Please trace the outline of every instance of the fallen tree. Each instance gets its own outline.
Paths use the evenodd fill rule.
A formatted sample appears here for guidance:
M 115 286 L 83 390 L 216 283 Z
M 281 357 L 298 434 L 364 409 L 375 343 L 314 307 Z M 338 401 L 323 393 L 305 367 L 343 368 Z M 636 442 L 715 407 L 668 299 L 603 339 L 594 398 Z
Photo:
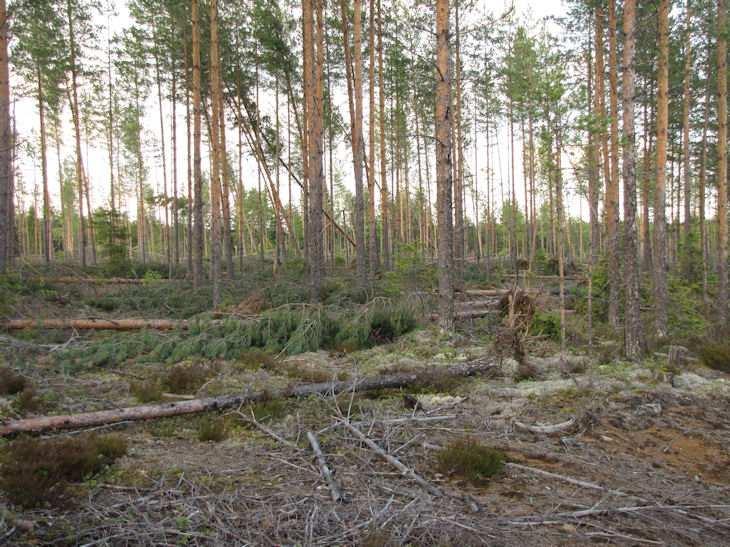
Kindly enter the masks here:
M 0 321 L 0 330 L 20 330 L 36 328 L 45 329 L 105 330 L 116 330 L 123 331 L 149 329 L 156 330 L 166 330 L 185 329 L 189 328 L 189 322 L 185 320 L 155 319 L 96 319 L 92 318 L 80 319 L 54 318 L 50 319 L 12 319 Z
M 131 285 L 141 285 L 147 281 L 142 278 L 121 278 L 117 277 L 107 278 L 79 277 L 68 276 L 64 277 L 44 277 L 40 278 L 45 282 L 52 284 L 79 284 L 102 285 L 108 284 Z M 149 282 L 170 281 L 167 279 L 159 278 Z
M 167 417 L 214 411 L 281 398 L 299 398 L 315 395 L 337 394 L 344 392 L 361 392 L 404 387 L 417 384 L 425 375 L 432 379 L 434 372 L 421 371 L 393 375 L 369 377 L 351 381 L 337 381 L 300 385 L 275 391 L 263 390 L 239 394 L 148 405 L 143 405 L 77 414 L 48 416 L 6 421 L 0 425 L 0 437 L 23 433 L 38 433 L 57 430 L 78 429 L 132 421 L 139 421 Z M 467 377 L 483 373 L 496 367 L 496 363 L 486 363 L 481 360 L 468 363 L 436 369 L 435 374 L 445 377 Z

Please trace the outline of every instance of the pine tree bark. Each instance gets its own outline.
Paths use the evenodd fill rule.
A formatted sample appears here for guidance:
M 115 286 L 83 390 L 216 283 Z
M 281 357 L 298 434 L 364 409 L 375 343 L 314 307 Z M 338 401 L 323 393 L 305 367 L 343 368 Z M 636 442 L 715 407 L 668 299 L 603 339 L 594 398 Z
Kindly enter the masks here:
M 194 189 L 193 264 L 193 281 L 195 287 L 199 287 L 202 280 L 203 274 L 204 236 L 202 190 L 201 155 L 201 68 L 200 50 L 199 5 L 198 0 L 191 0 L 192 36 L 192 58 L 193 118 L 193 181 Z
M 685 259 L 685 272 L 689 274 L 690 264 L 690 244 L 692 219 L 691 214 L 691 169 L 690 146 L 690 119 L 692 72 L 692 47 L 691 42 L 692 34 L 691 30 L 692 14 L 691 1 L 687 0 L 686 4 L 684 54 L 685 59 L 683 81 L 682 128 L 682 183 L 684 194 L 684 229 L 683 236 Z
M 324 181 L 323 172 L 322 124 L 323 106 L 323 84 L 322 71 L 324 63 L 324 21 L 322 0 L 303 0 L 302 4 L 305 66 L 304 81 L 306 116 L 309 195 L 309 223 L 308 234 L 309 242 L 310 296 L 312 301 L 319 301 L 322 280 L 323 256 L 322 223 L 323 188 Z
M 623 161 L 624 207 L 625 218 L 624 227 L 624 254 L 623 258 L 625 291 L 625 317 L 624 350 L 627 358 L 636 359 L 641 355 L 643 342 L 640 312 L 639 279 L 636 215 L 636 177 L 634 104 L 635 100 L 635 58 L 636 36 L 635 22 L 636 10 L 636 0 L 625 0 L 623 18 L 624 41 L 623 56 L 622 100 L 623 106 Z
M 377 39 L 378 61 L 379 114 L 380 168 L 381 214 L 381 232 L 383 264 L 385 270 L 389 270 L 391 266 L 390 233 L 389 202 L 390 198 L 388 191 L 387 176 L 385 130 L 385 95 L 383 49 L 383 24 L 381 0 L 377 0 L 377 20 L 378 30 Z
M 367 284 L 367 269 L 364 224 L 363 156 L 362 126 L 363 116 L 362 69 L 362 23 L 361 19 L 362 13 L 362 5 L 361 0 L 354 0 L 353 31 L 353 49 L 352 53 L 353 69 L 354 112 L 355 118 L 351 120 L 352 142 L 355 183 L 355 222 L 354 226 L 356 246 L 356 270 L 359 287 L 364 288 Z
M 71 0 L 67 0 L 66 8 L 67 12 L 69 37 L 69 60 L 71 75 L 71 88 L 70 92 L 72 101 L 71 105 L 75 140 L 76 162 L 76 179 L 78 191 L 78 198 L 80 233 L 80 255 L 82 266 L 85 267 L 87 263 L 86 256 L 87 238 L 83 208 L 84 195 L 82 165 L 81 138 L 78 97 L 76 54 L 76 47 L 73 20 L 74 16 Z
M 376 94 L 375 73 L 375 0 L 369 0 L 369 20 L 368 39 L 369 61 L 368 67 L 369 75 L 369 133 L 368 142 L 369 146 L 368 163 L 369 167 L 368 188 L 369 193 L 368 212 L 368 237 L 369 273 L 372 280 L 379 269 L 379 259 L 375 205 L 376 190 L 375 185 L 376 178 L 375 169 L 376 144 L 375 131 L 375 98 Z
M 658 338 L 664 338 L 667 334 L 667 276 L 666 185 L 667 138 L 668 128 L 668 95 L 669 19 L 669 0 L 660 0 L 658 12 L 658 47 L 659 53 L 657 85 L 657 133 L 656 172 L 654 216 L 654 247 L 653 264 L 654 286 L 655 330 Z
M 11 264 L 12 260 L 12 211 L 14 206 L 13 201 L 13 178 L 12 155 L 13 139 L 10 118 L 10 91 L 8 50 L 9 28 L 5 0 L 0 0 L 0 273 L 5 273 Z
M 619 264 L 619 150 L 618 123 L 618 68 L 616 0 L 609 0 L 608 5 L 609 37 L 609 67 L 610 109 L 610 178 L 606 184 L 605 206 L 606 210 L 607 238 L 608 276 L 609 289 L 608 320 L 610 325 L 616 329 L 619 325 L 619 303 L 621 291 L 621 276 Z
M 455 163 L 456 170 L 456 176 L 454 180 L 454 190 L 453 194 L 454 204 L 454 269 L 452 279 L 453 284 L 458 288 L 462 287 L 465 255 L 464 212 L 463 208 L 464 192 L 464 162 L 463 158 L 464 148 L 462 134 L 462 89 L 460 39 L 460 0 L 455 0 L 455 63 L 456 93 L 454 122 L 456 142 L 455 150 L 457 159 Z
M 37 80 L 37 95 L 39 115 L 39 122 L 41 161 L 41 168 L 43 191 L 43 245 L 44 257 L 47 264 L 51 262 L 53 245 L 52 238 L 52 219 L 51 215 L 47 160 L 47 141 L 45 117 L 45 102 L 41 66 L 36 66 Z
M 727 316 L 728 281 L 727 272 L 728 249 L 727 232 L 727 35 L 727 12 L 725 0 L 717 0 L 717 62 L 718 102 L 717 113 L 718 117 L 717 168 L 718 193 L 717 198 L 718 236 L 718 318 L 720 324 L 724 324 Z
M 218 35 L 217 10 L 218 0 L 209 0 L 210 49 L 209 56 L 210 73 L 209 78 L 211 90 L 210 146 L 212 154 L 211 162 L 212 166 L 210 179 L 211 209 L 211 275 L 213 286 L 213 308 L 217 307 L 220 300 L 221 255 L 221 239 L 222 235 L 221 222 L 221 175 L 225 160 L 222 156 L 221 135 L 221 115 L 222 97 L 220 73 L 220 60 L 218 42 Z
M 598 210 L 599 202 L 599 190 L 598 169 L 600 164 L 599 145 L 603 153 L 603 162 L 604 180 L 607 188 L 611 177 L 606 176 L 609 172 L 607 138 L 606 131 L 602 128 L 598 136 L 599 143 L 594 143 L 593 160 L 594 176 L 589 179 L 589 207 L 591 250 L 590 255 L 591 264 L 597 264 L 600 252 L 600 226 Z M 605 95 L 604 76 L 605 72 L 604 59 L 604 44 L 603 40 L 604 30 L 604 14 L 601 6 L 597 5 L 595 9 L 595 66 L 595 80 L 594 111 L 602 124 L 606 117 L 605 104 Z
M 452 280 L 453 260 L 452 188 L 451 95 L 451 71 L 449 37 L 449 14 L 450 8 L 448 0 L 436 0 L 436 36 L 437 42 L 436 57 L 436 156 L 438 199 L 438 255 L 439 277 L 439 323 L 442 329 L 449 330 L 453 328 L 454 305 Z

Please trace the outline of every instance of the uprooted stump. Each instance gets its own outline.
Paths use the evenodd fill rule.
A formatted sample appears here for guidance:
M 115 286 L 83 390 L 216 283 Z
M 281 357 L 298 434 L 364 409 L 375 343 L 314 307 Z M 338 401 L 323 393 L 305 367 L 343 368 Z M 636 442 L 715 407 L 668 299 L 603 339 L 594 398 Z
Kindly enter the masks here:
M 0 437 L 21 433 L 37 433 L 56 430 L 77 429 L 124 422 L 145 420 L 218 410 L 280 398 L 300 398 L 312 395 L 336 394 L 349 391 L 358 392 L 398 388 L 416 384 L 420 381 L 423 371 L 386 376 L 370 377 L 352 381 L 337 381 L 300 385 L 274 391 L 264 390 L 240 394 L 147 405 L 68 415 L 48 416 L 8 421 L 0 425 Z M 496 367 L 495 363 L 486 363 L 479 360 L 468 363 L 443 368 L 438 371 L 446 377 L 471 376 L 483 373 Z

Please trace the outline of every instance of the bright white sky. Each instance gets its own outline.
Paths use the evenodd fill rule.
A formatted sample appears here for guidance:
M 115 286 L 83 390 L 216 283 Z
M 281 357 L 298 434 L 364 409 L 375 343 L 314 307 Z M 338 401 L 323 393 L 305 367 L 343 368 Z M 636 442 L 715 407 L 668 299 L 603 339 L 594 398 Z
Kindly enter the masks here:
M 149 172 L 149 182 L 158 193 L 162 193 L 162 164 L 159 149 L 160 137 L 156 93 L 152 93 L 147 101 L 145 125 L 146 159 Z M 109 192 L 107 154 L 104 142 L 92 142 L 84 153 L 92 189 L 92 207 L 107 203 Z M 33 203 L 34 188 L 38 191 L 39 206 L 41 198 L 41 179 L 39 161 L 34 162 L 21 152 L 18 168 L 20 175 L 18 182 L 24 189 L 24 195 L 19 197 L 25 207 Z M 15 105 L 17 129 L 21 140 L 37 139 L 38 129 L 37 109 L 32 98 L 17 97 Z M 564 0 L 513 0 L 520 19 L 534 20 L 551 15 L 561 15 L 565 11 Z M 493 159 L 495 185 L 502 178 L 506 188 L 509 172 L 508 132 L 502 127 Z M 180 144 L 178 158 L 178 176 L 180 192 L 184 192 L 186 177 L 184 105 L 178 108 L 178 140 Z M 345 143 L 340 143 L 335 154 L 335 169 L 341 174 L 346 186 L 354 191 L 350 151 Z M 54 146 L 50 143 L 48 163 L 51 198 L 55 209 L 60 208 L 57 163 Z M 256 187 L 257 169 L 255 163 L 246 150 L 244 157 L 244 184 L 247 188 Z M 501 14 L 512 4 L 511 0 L 481 0 L 478 10 Z M 515 167 L 518 202 L 523 202 L 521 152 L 517 147 Z M 63 138 L 62 157 L 73 157 L 73 139 L 69 120 Z M 129 20 L 125 6 L 119 5 L 120 15 L 112 20 L 112 28 L 116 30 L 125 27 Z M 587 217 L 585 205 L 581 205 L 576 197 L 568 195 L 570 215 L 576 216 L 580 213 Z M 133 217 L 136 211 L 134 193 L 132 188 L 126 196 L 127 208 Z M 170 104 L 164 104 L 163 108 L 166 119 L 166 142 L 170 142 L 169 128 Z M 229 130 L 229 149 L 233 154 L 239 139 L 234 131 Z M 347 116 L 346 96 L 343 92 L 336 100 L 343 115 Z M 480 181 L 484 180 L 485 157 L 478 159 Z M 273 98 L 268 96 L 261 108 L 270 108 L 273 116 Z M 469 170 L 473 172 L 474 154 L 467 151 Z M 467 198 L 467 212 L 472 217 L 473 206 L 470 194 Z M 203 169 L 208 165 L 207 152 L 204 146 Z M 168 170 L 171 170 L 170 148 L 167 144 Z M 478 147 L 484 143 L 484 135 L 478 135 Z M 286 190 L 282 187 L 282 199 L 286 201 Z M 298 193 L 295 185 L 294 200 L 298 202 Z M 171 176 L 168 172 L 168 184 L 171 192 Z M 285 186 L 286 177 L 282 173 L 282 182 Z M 498 190 L 495 194 L 496 201 L 500 199 Z M 281 118 L 285 121 L 285 105 Z M 65 113 L 70 120 L 70 114 L 67 107 Z M 429 151 L 431 162 L 434 154 Z

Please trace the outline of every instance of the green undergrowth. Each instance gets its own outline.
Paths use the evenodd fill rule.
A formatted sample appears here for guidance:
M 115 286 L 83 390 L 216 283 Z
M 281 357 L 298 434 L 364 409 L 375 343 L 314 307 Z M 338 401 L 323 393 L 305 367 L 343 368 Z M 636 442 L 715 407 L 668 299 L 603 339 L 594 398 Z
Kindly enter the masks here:
M 275 354 L 293 355 L 323 349 L 348 352 L 367 348 L 390 341 L 416 328 L 416 311 L 408 305 L 379 299 L 357 310 L 307 305 L 293 305 L 264 312 L 259 318 L 245 321 L 231 319 L 220 322 L 196 321 L 186 330 L 162 333 L 150 331 L 131 333 L 107 333 L 94 339 L 85 345 L 58 352 L 57 358 L 65 370 L 119 365 L 134 358 L 139 362 L 176 363 L 193 358 L 236 360 L 247 355 L 252 348 Z

